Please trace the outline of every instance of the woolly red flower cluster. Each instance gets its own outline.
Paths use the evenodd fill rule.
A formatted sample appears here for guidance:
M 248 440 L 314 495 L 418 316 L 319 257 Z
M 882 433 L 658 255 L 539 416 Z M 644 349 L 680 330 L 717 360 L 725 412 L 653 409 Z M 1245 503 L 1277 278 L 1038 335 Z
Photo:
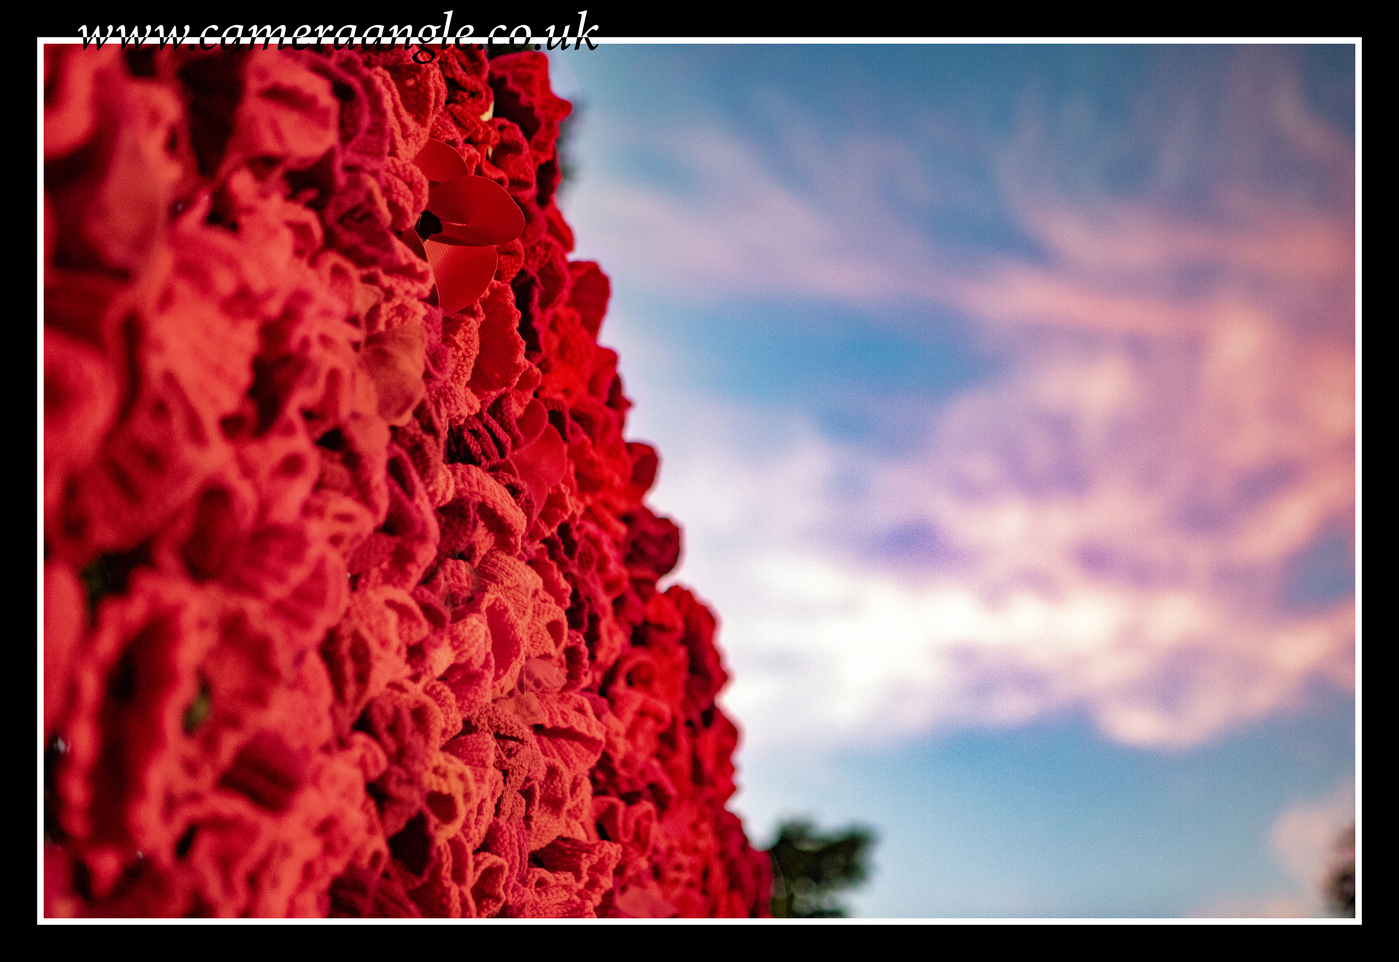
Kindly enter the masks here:
M 556 207 L 558 125 L 571 108 L 550 91 L 544 56 L 448 50 L 424 66 L 401 51 L 161 52 L 45 47 L 44 564 L 45 913 L 52 916 L 745 916 L 766 914 L 771 869 L 729 811 L 737 730 L 713 700 L 725 681 L 710 612 L 684 587 L 656 588 L 679 559 L 679 528 L 641 503 L 657 472 L 654 450 L 622 439 L 627 407 L 612 352 L 596 343 L 610 288 L 596 264 L 569 261 L 573 235 Z

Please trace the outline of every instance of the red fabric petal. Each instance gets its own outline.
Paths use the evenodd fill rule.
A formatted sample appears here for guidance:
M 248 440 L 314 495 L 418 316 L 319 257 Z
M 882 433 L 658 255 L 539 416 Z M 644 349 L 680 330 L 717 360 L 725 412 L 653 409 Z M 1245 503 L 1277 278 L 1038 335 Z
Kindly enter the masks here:
M 486 292 L 495 274 L 497 254 L 494 248 L 456 246 L 429 241 L 424 246 L 437 283 L 438 295 L 443 314 L 452 314 L 475 302 Z
M 430 138 L 412 161 L 427 177 L 430 182 L 437 183 L 446 181 L 471 174 L 465 162 L 457 152 L 441 141 Z
M 437 242 L 469 246 L 493 246 L 506 243 L 518 237 L 525 228 L 525 217 L 509 195 L 496 184 L 484 177 L 462 176 L 431 186 L 428 209 L 443 222 L 444 230 L 430 239 Z

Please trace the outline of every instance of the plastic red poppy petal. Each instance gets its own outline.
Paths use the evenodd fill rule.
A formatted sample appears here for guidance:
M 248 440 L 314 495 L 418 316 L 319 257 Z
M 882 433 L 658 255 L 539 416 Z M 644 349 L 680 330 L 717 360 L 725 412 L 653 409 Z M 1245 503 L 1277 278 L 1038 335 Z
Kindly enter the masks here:
M 444 222 L 442 231 L 432 234 L 430 239 L 435 242 L 453 246 L 474 247 L 490 246 L 495 247 L 497 242 L 482 240 L 483 236 L 493 236 L 470 224 L 456 224 Z
M 436 280 L 440 306 L 445 315 L 450 315 L 475 302 L 488 288 L 496 270 L 498 255 L 493 247 L 469 247 L 440 244 L 433 240 L 423 245 Z
M 432 186 L 427 207 L 444 224 L 444 231 L 433 240 L 471 246 L 496 245 L 506 243 L 520 236 L 525 226 L 524 213 L 505 190 L 487 178 L 476 176 L 465 176 Z
M 428 259 L 424 244 L 422 240 L 415 230 L 410 229 L 398 232 L 397 236 L 412 251 L 424 260 Z
M 457 152 L 440 140 L 430 139 L 414 158 L 414 163 L 427 177 L 432 182 L 442 182 L 471 173 L 465 162 Z

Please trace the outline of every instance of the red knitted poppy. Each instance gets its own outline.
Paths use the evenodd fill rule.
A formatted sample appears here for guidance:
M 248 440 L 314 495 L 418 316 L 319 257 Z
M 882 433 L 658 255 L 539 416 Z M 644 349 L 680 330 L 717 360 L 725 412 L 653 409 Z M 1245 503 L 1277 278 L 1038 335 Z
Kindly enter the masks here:
M 569 262 L 573 236 L 556 207 L 558 125 L 571 108 L 550 91 L 545 56 L 446 49 L 424 66 L 404 52 L 134 50 L 45 47 L 44 605 L 45 913 L 51 916 L 746 916 L 766 914 L 770 868 L 729 811 L 737 730 L 713 702 L 727 678 L 714 643 L 715 617 L 683 587 L 656 588 L 679 559 L 680 529 L 642 504 L 657 471 L 654 450 L 623 439 L 627 407 L 612 353 L 595 340 L 610 291 L 596 264 Z

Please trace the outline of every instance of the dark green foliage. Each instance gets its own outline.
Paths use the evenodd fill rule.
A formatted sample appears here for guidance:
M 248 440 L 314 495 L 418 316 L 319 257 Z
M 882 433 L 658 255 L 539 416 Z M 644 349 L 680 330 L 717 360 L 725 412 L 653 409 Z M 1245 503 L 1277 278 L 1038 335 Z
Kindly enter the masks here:
M 773 917 L 806 918 L 846 917 L 848 909 L 838 902 L 839 894 L 865 881 L 868 876 L 868 857 L 876 836 L 869 829 L 852 827 L 838 833 L 822 834 L 810 821 L 790 820 L 780 826 L 778 838 L 769 851 L 773 863 L 774 883 L 771 905 Z
M 1337 861 L 1327 878 L 1326 896 L 1329 907 L 1334 915 L 1342 917 L 1355 917 L 1355 828 L 1352 824 L 1339 838 L 1337 844 Z

